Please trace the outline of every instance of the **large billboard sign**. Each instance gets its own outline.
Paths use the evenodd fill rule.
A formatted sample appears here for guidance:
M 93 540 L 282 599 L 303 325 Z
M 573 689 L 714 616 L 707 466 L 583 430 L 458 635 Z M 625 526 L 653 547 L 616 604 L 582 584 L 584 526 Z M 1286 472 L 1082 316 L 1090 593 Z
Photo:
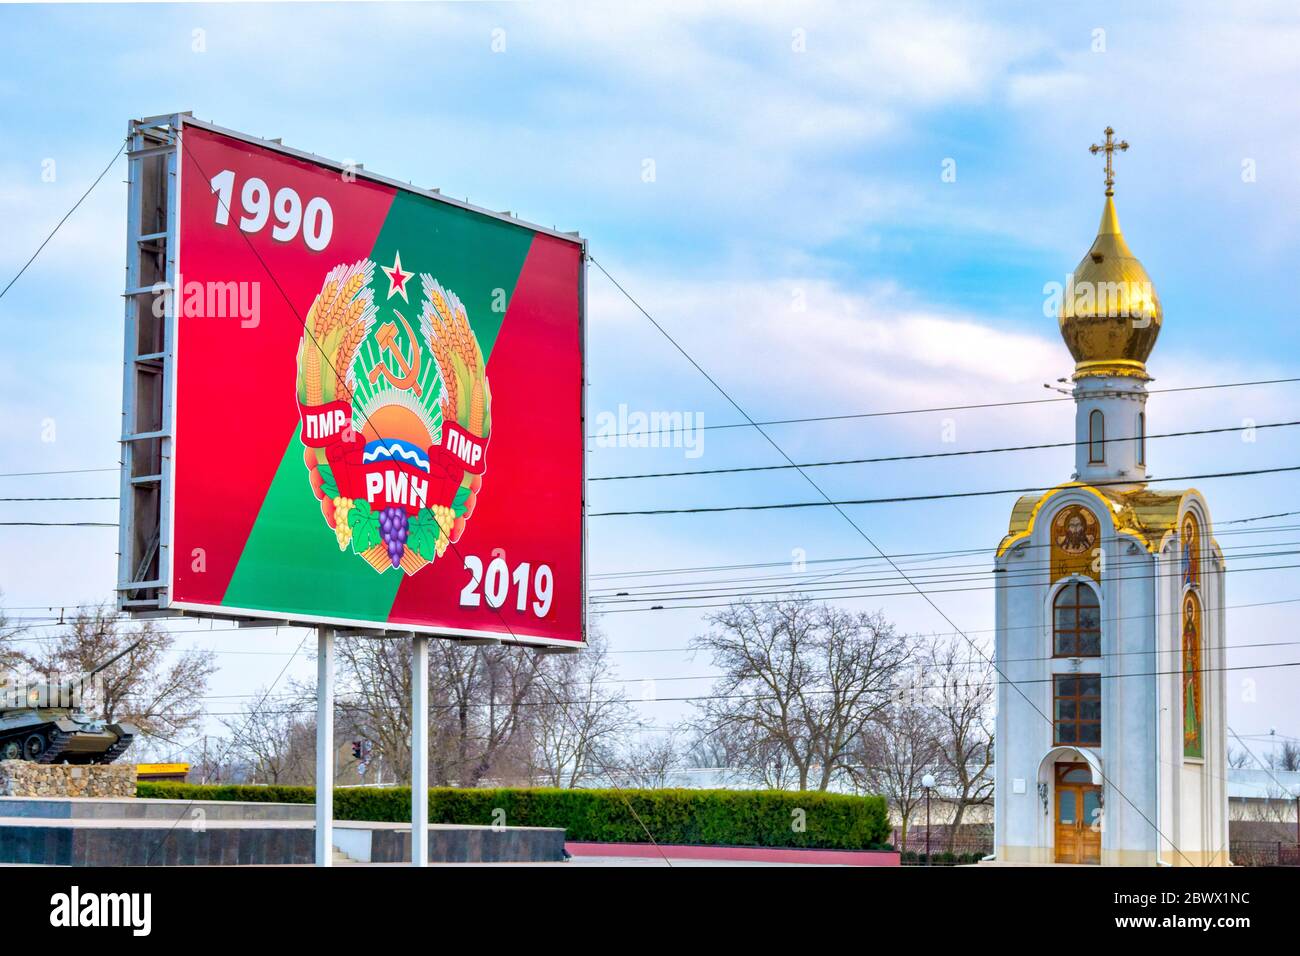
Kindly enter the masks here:
M 581 240 L 256 139 L 178 116 L 133 123 L 131 235 L 128 250 L 127 349 L 120 602 L 124 608 L 559 645 L 584 641 L 583 342 L 584 245 Z

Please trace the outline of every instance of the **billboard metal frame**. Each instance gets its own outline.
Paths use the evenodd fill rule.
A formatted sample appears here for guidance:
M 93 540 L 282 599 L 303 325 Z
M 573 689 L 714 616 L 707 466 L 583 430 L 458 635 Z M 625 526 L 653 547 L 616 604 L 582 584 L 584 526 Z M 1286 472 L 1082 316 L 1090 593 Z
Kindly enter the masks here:
M 587 239 L 482 207 L 368 171 L 359 164 L 343 163 L 199 120 L 184 111 L 130 121 L 128 132 L 128 222 L 125 303 L 121 476 L 117 600 L 119 610 L 138 617 L 190 616 L 234 621 L 240 626 L 296 626 L 337 628 L 340 635 L 393 636 L 428 635 L 474 643 L 522 644 L 553 653 L 582 649 L 587 643 L 587 471 L 586 467 Z M 177 331 L 175 284 L 180 253 L 181 139 L 187 126 L 202 129 L 272 152 L 446 204 L 576 245 L 580 251 L 578 300 L 581 434 L 584 449 L 580 466 L 580 640 L 574 641 L 539 637 L 485 630 L 409 625 L 378 627 L 362 625 L 351 619 L 308 615 L 286 616 L 260 610 L 172 601 L 173 453 Z M 156 300 L 163 293 L 162 315 L 157 315 Z

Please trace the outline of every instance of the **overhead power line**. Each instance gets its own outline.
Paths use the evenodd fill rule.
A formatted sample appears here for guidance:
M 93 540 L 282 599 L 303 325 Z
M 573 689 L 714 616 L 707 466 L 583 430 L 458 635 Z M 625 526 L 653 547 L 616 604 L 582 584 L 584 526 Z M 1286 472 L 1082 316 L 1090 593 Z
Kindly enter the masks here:
M 1052 485 L 953 492 L 873 498 L 835 500 L 828 497 L 821 501 L 784 502 L 675 508 L 631 509 L 588 513 L 589 518 L 608 517 L 650 516 L 801 509 L 809 508 L 857 506 L 906 503 L 1052 491 L 1061 485 Z M 1300 465 L 1270 468 L 1152 478 L 1147 480 L 1146 484 L 1160 484 L 1177 481 L 1212 480 L 1296 472 L 1300 470 Z M 20 522 L 0 522 L 0 526 L 61 527 L 119 527 L 116 522 Z M 1125 486 L 1132 485 L 1132 480 L 1094 480 L 1087 483 L 1089 487 Z M 791 467 L 800 468 L 791 461 Z
M 120 472 L 120 466 L 115 467 L 85 468 L 56 470 L 0 473 L 1 478 L 48 476 L 110 472 Z
M 897 584 L 902 579 L 892 574 L 871 575 L 865 578 L 844 579 L 837 576 L 861 570 L 859 565 L 824 574 L 808 576 L 802 574 L 647 584 L 628 584 L 617 586 L 627 590 L 602 589 L 592 595 L 591 607 L 599 613 L 638 613 L 665 610 L 722 607 L 726 604 L 678 605 L 667 607 L 628 607 L 613 611 L 605 610 L 613 605 L 645 604 L 654 601 L 683 601 L 733 596 L 754 597 L 766 594 L 785 595 L 815 592 L 826 598 L 846 599 L 905 596 L 913 591 L 883 592 L 878 589 Z M 957 588 L 937 588 L 938 584 L 975 582 L 992 573 L 1004 574 L 1007 581 L 1022 578 L 1050 565 L 1043 562 L 1028 562 L 1006 572 L 961 570 L 977 565 L 946 565 L 910 566 L 909 571 L 935 570 L 952 574 L 911 574 L 912 582 L 925 580 L 927 589 L 935 593 L 959 593 L 993 590 L 996 585 L 986 584 Z M 9 618 L 9 624 L 21 627 L 54 627 L 75 623 L 76 612 L 95 609 L 97 604 L 52 604 L 9 606 L 8 611 L 46 610 L 57 613 L 42 616 L 28 615 Z M 1300 542 L 1288 541 L 1264 543 L 1224 549 L 1225 555 L 1237 560 L 1253 560 L 1300 553 L 1295 550 L 1260 551 L 1255 553 L 1244 553 L 1243 548 L 1283 548 Z M 212 627 L 209 618 L 209 626 L 168 628 L 154 621 L 150 624 L 155 630 L 171 634 L 192 634 L 250 632 L 248 627 Z M 1232 573 L 1286 569 L 1296 566 L 1285 564 L 1254 568 L 1232 567 L 1224 570 Z M 1277 528 L 1242 529 L 1224 534 L 1266 533 L 1283 530 L 1296 530 L 1300 525 Z M 743 584 L 757 581 L 758 587 L 748 590 L 720 587 L 727 584 Z M 135 620 L 127 615 L 113 614 L 102 619 L 115 622 L 127 622 Z M 1142 562 L 1120 561 L 1109 568 L 1111 574 L 1130 564 L 1141 566 Z M 172 623 L 197 622 L 199 618 L 178 618 Z M 284 624 L 271 627 L 276 631 L 301 625 Z M 846 561 L 863 561 L 861 557 L 824 560 Z M 790 577 L 797 578 L 784 584 L 770 582 Z M 660 652 L 665 649 L 654 649 L 627 653 Z M 698 593 L 675 595 L 680 590 Z M 668 569 L 681 572 L 700 569 Z M 1012 583 L 1003 586 L 1018 587 L 1023 585 Z M 22 642 L 28 638 L 10 638 Z M 1226 605 L 1251 607 L 1257 605 Z M 609 600 L 622 597 L 623 601 Z
M 776 695 L 764 692 L 746 693 L 659 696 L 645 699 L 625 698 L 631 704 L 649 704 L 741 700 L 758 701 L 779 699 Z M 962 687 L 995 686 L 1005 685 L 1017 688 L 1028 685 L 1049 684 L 1058 676 L 1076 676 L 1072 672 L 1014 681 L 1007 678 L 983 679 L 960 682 Z M 1300 660 L 1265 664 L 1199 668 L 1196 672 L 1201 674 L 1268 670 L 1300 667 Z M 1089 675 L 1101 681 L 1180 675 L 1193 672 L 1181 668 L 1174 670 L 1154 670 L 1126 673 Z M 590 698 L 559 700 L 526 700 L 515 703 L 520 708 L 533 707 L 576 706 L 602 703 L 604 699 Z M 951 683 L 906 685 L 894 689 L 895 693 L 904 694 L 918 691 L 950 689 Z M 442 705 L 442 709 L 461 707 L 485 709 L 502 707 L 501 702 L 488 700 Z M 842 691 L 812 687 L 800 689 L 799 694 L 806 696 L 834 694 Z M 280 711 L 263 711 L 262 714 L 315 714 L 315 709 L 288 708 Z M 336 697 L 337 706 L 344 709 L 361 709 L 347 696 Z M 244 711 L 230 712 L 207 712 L 209 716 L 244 716 Z M 373 706 L 373 701 L 364 698 L 361 703 L 366 707 Z
M 602 613 L 621 613 L 609 608 L 621 608 L 625 605 L 664 602 L 648 610 L 672 610 L 726 607 L 738 599 L 775 596 L 773 600 L 750 600 L 754 605 L 777 603 L 796 594 L 812 594 L 824 599 L 835 598 L 841 600 L 853 598 L 873 599 L 887 597 L 918 595 L 928 598 L 933 594 L 966 593 L 996 590 L 998 584 L 975 584 L 963 587 L 933 587 L 932 584 L 955 583 L 967 583 L 962 581 L 929 582 L 923 587 L 910 578 L 901 575 L 898 581 L 867 586 L 846 584 L 817 588 L 788 588 L 772 591 L 743 591 L 681 596 L 631 596 L 618 600 L 601 600 L 592 603 L 592 608 Z M 1300 568 L 1300 562 L 1249 568 L 1232 567 L 1223 569 L 1223 573 L 1242 573 L 1293 569 Z M 1130 576 L 1132 580 L 1143 579 L 1176 578 L 1182 575 L 1180 569 L 1168 573 Z M 1000 586 L 1006 589 L 1043 586 L 1041 582 L 1032 581 L 1023 583 L 1009 583 Z M 679 604 L 673 602 L 727 599 L 723 603 L 697 604 Z M 899 591 L 881 591 L 876 589 L 905 584 L 911 589 Z M 643 608 L 633 608 L 629 610 L 647 610 Z
M 1042 443 L 1003 447 L 883 456 L 864 458 L 827 460 L 797 464 L 776 464 L 635 474 L 590 477 L 588 481 L 617 481 L 748 473 L 787 470 L 798 468 L 818 468 L 983 455 L 1036 450 L 1086 446 L 1098 443 L 1090 439 L 1086 441 Z M 1259 425 L 1223 427 L 1164 433 L 1144 436 L 1144 440 L 1210 435 L 1273 428 L 1285 428 L 1300 425 L 1300 420 Z M 1135 441 L 1132 437 L 1101 439 L 1106 443 Z
M 1300 515 L 1300 511 L 1289 511 L 1255 516 L 1220 522 L 1217 525 L 1230 525 L 1253 522 L 1262 520 Z
M 117 522 L 69 521 L 65 522 L 52 521 L 48 522 L 42 521 L 6 521 L 0 523 L 0 527 L 86 527 L 115 528 L 119 526 Z
M 595 604 L 607 604 L 618 598 L 624 603 L 674 596 L 718 596 L 733 594 L 738 596 L 854 588 L 876 588 L 892 586 L 903 580 L 923 582 L 927 585 L 976 583 L 986 581 L 1003 582 L 986 584 L 980 589 L 991 590 L 996 586 L 1018 587 L 1020 581 L 1029 580 L 1032 585 L 1046 581 L 1047 565 L 1019 567 L 1013 564 L 1004 569 L 970 570 L 955 569 L 949 574 L 940 568 L 924 573 L 913 573 L 916 569 L 909 569 L 905 575 L 881 569 L 880 573 L 846 576 L 858 569 L 847 569 L 834 575 L 819 576 L 802 581 L 795 580 L 770 582 L 765 580 L 701 581 L 640 586 L 639 590 L 606 591 L 592 597 Z M 1164 571 L 1156 571 L 1148 560 L 1110 560 L 1102 573 L 1104 579 L 1115 581 L 1176 577 L 1182 573 L 1176 566 Z M 1222 570 L 1224 574 L 1292 567 L 1288 564 L 1259 567 L 1242 566 L 1237 562 L 1252 562 L 1300 555 L 1300 548 L 1284 547 L 1277 550 L 1235 554 Z M 1299 542 L 1286 542 L 1288 546 Z
M 291 656 L 297 651 L 264 651 L 219 649 L 192 644 L 187 646 L 170 648 L 170 652 L 179 653 L 194 650 L 201 650 L 223 656 Z M 153 626 L 155 632 L 175 636 L 192 635 L 249 633 L 249 629 L 235 626 L 175 629 L 161 627 L 155 622 Z M 671 646 L 637 649 L 614 649 L 607 652 L 612 655 L 674 653 L 698 653 L 700 648 L 689 646 Z M 1300 603 L 1300 596 L 1283 599 L 1222 605 L 1224 610 L 1242 610 Z M 1226 645 L 1230 649 L 1243 649 L 1300 644 L 1300 640 Z M 6 643 L 23 644 L 47 644 L 56 638 L 49 634 L 36 637 L 10 637 Z M 1148 614 L 1104 617 L 1103 623 L 1148 618 Z M 71 622 L 50 619 L 48 623 L 35 623 L 29 627 L 52 628 L 68 626 Z M 1042 624 L 1005 626 L 1002 631 L 1041 630 Z M 998 632 L 997 628 L 965 629 L 965 634 L 992 634 Z M 924 635 L 928 637 L 958 637 L 957 632 L 941 632 Z M 309 628 L 305 625 L 286 625 L 270 629 L 277 632 L 282 629 Z M 1176 615 L 1179 611 L 1158 612 L 1155 617 L 1168 617 Z M 646 612 L 652 610 L 647 608 L 629 608 L 628 613 Z M 985 663 L 982 659 L 974 659 L 962 663 Z M 594 613 L 623 613 L 598 610 Z M 1023 660 L 1048 659 L 1044 658 L 1024 658 Z
M 118 501 L 120 496 L 31 496 L 29 497 L 0 497 L 0 502 L 60 502 L 83 501 Z
M 617 677 L 590 681 L 590 685 L 664 684 L 706 680 L 723 680 L 729 676 L 724 671 L 703 674 L 683 675 Z M 984 661 L 976 659 L 963 660 L 911 661 L 903 668 L 909 672 L 925 672 L 937 670 L 950 670 L 975 665 L 987 666 Z M 1300 644 L 1298 640 L 1289 640 L 1229 645 L 1206 645 L 1202 651 L 1233 650 L 1272 647 L 1292 647 Z M 1089 664 L 1103 660 L 1139 656 L 1155 657 L 1169 651 L 1146 650 L 1109 652 L 1091 655 L 1080 659 Z M 205 701 L 253 699 L 261 694 L 215 694 L 197 696 L 189 699 Z M 1001 658 L 1000 663 L 1029 663 L 1064 659 L 1058 655 Z M 274 698 L 279 702 L 301 700 L 301 692 L 288 691 Z M 1280 734 L 1242 735 L 1270 739 L 1300 740 Z M 449 703 L 441 706 L 448 708 L 460 707 L 460 703 Z M 904 683 L 902 689 L 911 689 L 917 685 Z M 962 685 L 979 682 L 961 681 Z M 702 652 L 705 648 L 693 648 Z
M 654 684 L 706 680 L 724 680 L 729 676 L 723 672 L 709 674 L 654 677 L 613 678 L 591 681 L 590 685 L 601 686 L 646 683 Z M 905 671 L 928 670 L 962 666 L 974 662 L 954 661 L 934 664 L 914 663 L 904 667 Z M 190 699 L 203 701 L 244 700 L 262 696 L 255 694 L 202 695 Z M 1154 656 L 1164 652 L 1153 650 L 1091 656 L 1084 659 L 1088 663 L 1111 657 L 1141 655 Z M 949 683 L 929 685 L 905 683 L 896 688 L 897 692 L 930 689 L 948 689 Z M 1258 665 L 1240 665 L 1234 669 L 1245 669 L 1300 666 L 1300 661 Z M 1142 674 L 1129 674 L 1125 673 L 1101 675 L 1104 679 L 1116 679 L 1133 676 L 1157 676 L 1170 673 L 1180 672 L 1153 672 Z M 289 691 L 272 699 L 278 703 L 294 702 L 302 699 L 302 694 Z M 1002 663 L 1025 662 L 1059 659 L 1049 656 L 1005 659 Z M 977 679 L 958 681 L 961 687 L 984 686 L 994 682 Z M 691 695 L 690 700 L 732 699 L 732 695 Z M 434 709 L 454 710 L 464 706 L 461 702 L 450 702 L 439 705 L 431 705 Z M 141 702 L 127 696 L 121 702 L 136 706 Z M 1015 683 L 1047 682 L 1043 679 L 1034 678 Z M 1300 642 L 1286 641 L 1275 644 L 1292 646 Z M 1266 735 L 1276 739 L 1300 739 L 1288 738 L 1283 735 Z M 567 703 L 592 703 L 597 701 L 567 701 Z M 349 703 L 349 697 L 339 697 L 341 703 Z M 364 695 L 356 695 L 361 701 L 370 702 Z M 1219 650 L 1217 646 L 1207 646 L 1204 650 Z M 1220 670 L 1216 668 L 1203 668 L 1202 672 Z M 831 693 L 829 690 L 814 691 L 818 693 Z
M 737 505 L 610 511 L 589 513 L 588 517 L 637 516 L 716 513 L 725 512 L 779 510 L 818 507 L 834 507 L 914 502 L 1011 494 L 1021 494 L 1051 491 L 1061 485 L 1011 488 L 860 499 L 811 501 Z M 1300 471 L 1300 465 L 1271 468 L 1153 478 L 1147 480 L 1147 484 L 1242 477 Z M 1131 486 L 1134 481 L 1117 479 L 1090 481 L 1088 487 Z M 791 462 L 791 467 L 799 468 Z
M 1073 447 L 1097 443 L 1092 440 L 1070 442 L 1050 442 L 990 448 L 815 461 L 796 464 L 781 464 L 742 466 L 620 475 L 590 476 L 587 481 L 600 482 L 702 476 L 788 470 L 795 468 L 817 468 L 936 459 Z M 1143 440 L 1153 440 L 1300 426 L 1300 421 L 1270 423 L 1200 429 L 1146 435 Z M 120 467 L 105 467 L 59 470 L 0 473 L 0 478 L 27 477 L 117 472 Z M 116 500 L 114 495 L 100 498 L 4 498 L 0 501 Z M 1098 440 L 1104 443 L 1133 442 L 1133 437 L 1113 437 Z
M 587 479 L 593 482 L 710 475 L 853 465 L 968 456 L 1071 447 L 1090 443 L 1077 441 L 1044 443 L 981 449 L 894 455 L 852 459 L 840 459 L 792 464 L 762 465 L 623 475 L 593 476 Z M 1300 423 L 1294 421 L 1182 431 L 1147 435 L 1146 440 L 1164 439 L 1276 428 L 1294 427 Z M 118 472 L 121 466 L 107 467 L 0 473 L 0 478 L 31 477 Z M 1229 388 L 1286 383 L 1300 381 L 1297 378 L 1191 386 L 1175 389 L 1154 389 L 1150 392 Z M 663 432 L 631 432 L 608 436 L 587 436 L 592 437 L 639 437 Z M 869 414 L 896 415 L 949 409 L 934 408 Z M 703 427 L 701 429 L 747 427 L 742 423 Z M 1102 442 L 1126 442 L 1133 438 L 1104 438 Z M 758 424 L 781 424 L 787 421 L 810 421 L 822 419 L 798 419 Z M 992 407 L 986 405 L 952 406 L 958 408 Z M 1047 399 L 1035 401 L 1067 401 L 1072 399 Z M 1021 402 L 993 404 L 1027 404 Z
M 658 579 L 644 583 L 622 583 L 588 589 L 591 596 L 619 596 L 652 589 L 662 590 L 675 588 L 710 587 L 725 585 L 752 584 L 779 587 L 783 581 L 795 584 L 807 584 L 836 579 L 843 580 L 842 576 L 859 572 L 872 573 L 874 569 L 868 567 L 867 563 L 856 563 L 851 566 L 832 570 L 810 571 L 788 571 L 777 574 L 754 574 L 720 578 L 696 577 L 673 580 Z M 1019 574 L 1026 571 L 1050 569 L 1051 560 L 1017 561 L 1014 571 L 997 572 L 993 566 L 991 548 L 978 554 L 983 560 L 972 563 L 950 564 L 953 558 L 933 563 L 908 563 L 909 572 L 938 572 L 966 576 L 980 576 L 996 573 Z M 1271 541 L 1225 547 L 1221 549 L 1225 557 L 1252 558 L 1257 549 L 1300 546 L 1300 541 Z
M 1038 405 L 1074 401 L 1072 395 L 1059 398 L 1048 398 L 937 406 L 881 411 L 801 417 L 758 421 L 754 420 L 699 426 L 702 431 L 762 427 L 900 416 L 930 413 Z M 1288 384 L 1300 382 L 1300 376 L 1272 379 L 1148 389 L 1148 394 L 1171 393 Z M 656 430 L 640 430 L 611 433 L 591 433 L 586 437 L 596 440 L 671 434 L 673 427 Z M 595 259 L 590 259 L 616 286 L 618 285 Z M 633 301 L 626 291 L 619 285 L 619 291 Z
M 243 655 L 291 657 L 298 655 L 301 645 L 298 649 L 286 651 L 256 651 L 207 648 L 196 645 L 169 648 L 173 653 L 200 650 L 220 656 Z M 1300 640 L 1284 640 L 1206 646 L 1208 651 L 1221 648 L 1235 651 L 1300 645 Z M 606 652 L 613 655 L 660 653 L 703 653 L 705 648 L 688 645 L 642 649 L 617 649 Z M 1223 605 L 1225 611 L 1300 603 L 1300 596 L 1280 600 Z M 988 665 L 984 659 L 971 658 L 937 664 L 921 662 L 910 665 L 915 669 L 930 670 L 940 666 L 963 666 Z M 639 676 L 596 682 L 601 683 L 638 683 L 646 681 L 662 682 L 692 679 L 696 677 L 654 677 Z M 227 634 L 246 629 L 230 627 L 175 631 L 154 628 L 168 634 Z M 1090 656 L 1089 660 L 1154 654 L 1153 650 L 1105 652 Z M 1001 663 L 1019 663 L 1058 659 L 1055 655 L 1002 658 Z M 1103 623 L 1109 623 L 1148 618 L 1148 614 L 1108 616 Z M 48 644 L 54 637 L 11 638 L 9 643 L 35 643 Z M 1007 626 L 1002 631 L 1041 630 L 1042 624 Z M 954 632 L 912 636 L 932 638 L 957 637 Z M 967 629 L 966 634 L 992 634 L 999 629 Z M 258 695 L 209 695 L 199 699 L 214 699 L 226 697 L 250 697 Z M 1158 613 L 1156 617 L 1172 617 L 1180 612 L 1174 611 Z
M 791 567 L 793 563 L 789 558 L 781 561 L 623 570 L 588 575 L 590 580 L 695 572 L 707 572 L 782 567 Z M 994 550 L 989 546 L 954 549 L 891 553 L 889 557 L 900 561 L 911 558 L 989 554 Z M 806 565 L 868 561 L 876 563 L 885 559 L 874 555 L 855 555 L 831 558 L 803 559 Z M 1300 525 L 1285 525 L 1225 531 L 1216 531 L 1215 538 L 1232 534 L 1262 534 L 1276 532 L 1300 530 Z M 1250 517 L 1214 523 L 1216 527 L 1252 522 L 1266 518 L 1282 517 L 1300 513 L 1293 512 Z M 1024 550 L 1036 550 L 1048 548 L 1050 544 L 1022 544 Z
M 35 260 L 60 229 L 102 180 L 112 167 L 127 146 L 127 139 L 123 138 L 122 142 L 110 161 L 82 195 L 59 221 L 30 257 L 0 292 L 1 300 Z

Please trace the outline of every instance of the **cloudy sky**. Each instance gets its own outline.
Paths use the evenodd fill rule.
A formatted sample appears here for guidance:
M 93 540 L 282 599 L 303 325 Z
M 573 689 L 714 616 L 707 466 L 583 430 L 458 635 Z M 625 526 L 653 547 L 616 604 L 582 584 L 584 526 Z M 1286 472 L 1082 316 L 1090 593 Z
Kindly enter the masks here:
M 714 4 L 0 6 L 5 65 L 0 68 L 0 280 L 7 282 L 113 155 L 131 117 L 192 109 L 196 116 L 585 235 L 593 255 L 754 418 L 776 419 L 1060 397 L 1043 389 L 1072 368 L 1044 302 L 1044 285 L 1062 281 L 1090 245 L 1102 205 L 1102 163 L 1086 151 L 1109 123 L 1133 145 L 1117 162 L 1117 205 L 1130 245 L 1149 269 L 1165 309 L 1165 328 L 1149 366 L 1158 389 L 1297 376 L 1294 275 L 1300 240 L 1300 20 L 1283 4 L 1080 4 L 1044 12 L 1040 5 Z M 6 345 L 0 353 L 0 473 L 114 467 L 119 420 L 125 163 L 121 161 L 0 303 Z M 696 583 L 698 575 L 599 577 L 627 571 L 772 564 L 714 575 L 727 581 L 780 572 L 797 554 L 812 562 L 873 553 L 840 516 L 818 510 L 591 519 L 592 592 L 610 595 L 630 585 Z M 1294 630 L 1300 596 L 1294 549 L 1300 518 L 1244 519 L 1300 509 L 1293 474 L 1203 482 L 1229 556 L 1230 644 L 1275 644 L 1232 651 L 1232 667 L 1300 660 Z M 687 411 L 718 427 L 739 415 L 595 268 L 590 273 L 590 412 Z M 879 456 L 1072 440 L 1072 405 L 1065 402 L 772 427 L 771 434 L 795 460 Z M 0 587 L 11 618 L 110 597 L 116 537 L 112 529 L 0 527 Z M 625 602 L 600 620 L 649 727 L 666 726 L 689 711 L 679 698 L 706 692 L 713 667 L 683 650 L 704 626 L 700 609 L 653 611 Z M 1072 451 L 1058 450 L 820 469 L 815 477 L 833 497 L 867 498 L 1052 484 L 1070 478 Z M 853 508 L 853 518 L 889 554 L 993 548 L 1004 533 L 1014 494 Z M 592 511 L 809 499 L 799 475 L 780 472 L 592 484 Z M 1295 420 L 1297 384 L 1154 394 L 1147 413 L 1152 433 Z M 1152 440 L 1148 456 L 1156 477 L 1300 464 L 1300 442 L 1285 428 L 1243 443 L 1239 435 Z M 590 446 L 591 476 L 776 463 L 780 456 L 752 430 L 709 428 L 699 458 L 683 450 Z M 272 682 L 303 634 L 286 630 L 182 635 L 221 654 L 212 710 L 233 710 L 255 686 Z M 1229 721 L 1237 732 L 1300 734 L 1292 669 L 1232 672 Z M 993 614 L 989 577 L 977 576 L 934 599 L 974 640 L 987 641 Z M 0 479 L 4 496 L 116 494 L 116 475 L 110 472 Z M 848 603 L 883 611 L 910 633 L 950 629 L 926 602 L 888 587 Z M 0 505 L 6 519 L 115 521 L 112 502 Z M 913 560 L 918 573 L 988 570 L 988 554 Z M 290 663 L 289 676 L 309 675 L 307 660 Z

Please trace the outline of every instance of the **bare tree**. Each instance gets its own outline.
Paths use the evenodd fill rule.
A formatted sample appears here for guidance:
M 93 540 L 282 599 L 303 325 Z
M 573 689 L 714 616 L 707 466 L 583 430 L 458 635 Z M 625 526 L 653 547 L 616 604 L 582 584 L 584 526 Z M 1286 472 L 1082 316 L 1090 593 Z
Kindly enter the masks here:
M 16 645 L 20 635 L 27 629 L 23 626 L 12 623 L 2 608 L 0 608 L 0 679 L 26 664 L 26 658 Z
M 476 786 L 489 779 L 500 781 L 523 780 L 529 764 L 529 736 L 527 732 L 537 668 L 525 650 L 500 646 L 472 646 L 441 640 L 432 642 L 429 655 L 430 782 L 437 786 Z M 342 692 L 339 696 L 342 717 L 357 737 L 372 740 L 376 773 L 391 774 L 394 779 L 410 779 L 410 682 L 411 642 L 397 639 L 350 638 L 338 642 Z
M 621 766 L 620 781 L 630 787 L 649 789 L 663 788 L 668 786 L 674 773 L 681 769 L 683 763 L 682 754 L 676 738 L 671 732 L 647 739 L 637 739 L 627 745 L 619 762 Z
M 237 754 L 230 738 L 206 735 L 191 748 L 189 755 L 189 770 L 186 782 L 206 784 L 234 784 L 251 782 L 252 771 L 248 763 Z M 173 760 L 165 760 L 161 762 L 173 762 Z
M 533 718 L 534 774 L 551 787 L 575 787 L 610 767 L 617 742 L 635 725 L 634 715 L 622 691 L 613 679 L 613 669 L 609 661 L 606 640 L 599 630 L 591 628 L 587 648 L 575 654 L 548 656 L 539 663 L 544 675 L 536 683 L 538 697 Z
M 1300 771 L 1300 742 L 1286 738 L 1278 750 L 1271 754 L 1269 760 L 1272 769 L 1289 772 Z
M 166 632 L 155 629 L 151 621 L 128 626 L 112 609 L 104 605 L 79 612 L 62 631 L 39 643 L 35 652 L 25 657 L 29 667 L 47 674 L 84 675 L 134 643 L 139 643 L 123 658 L 99 674 L 95 683 L 97 702 L 103 717 L 110 722 L 125 720 L 135 724 L 143 734 L 172 738 L 196 726 L 203 717 L 202 699 L 216 664 L 213 652 L 190 648 L 168 660 L 173 650 L 174 638 Z
M 787 599 L 768 604 L 740 601 L 708 618 L 714 629 L 694 641 L 694 646 L 708 651 L 724 675 L 702 706 L 701 729 L 727 739 L 740 767 L 758 776 L 769 777 L 771 763 L 787 769 L 799 789 L 826 790 L 846 769 L 854 743 L 887 708 L 898 671 L 909 657 L 903 640 L 881 614 L 857 613 L 803 599 Z
M 396 780 L 409 779 L 411 766 L 410 751 L 411 730 L 409 701 L 411 689 L 410 674 L 411 650 L 409 641 L 357 637 L 339 639 L 336 643 L 338 666 L 337 686 L 340 718 L 345 720 L 357 737 L 372 740 L 372 763 Z M 299 690 L 303 700 L 314 700 L 314 684 Z
M 529 743 L 525 723 L 532 717 L 529 706 L 537 681 L 537 665 L 528 657 L 536 652 L 505 646 L 465 646 L 442 640 L 431 649 L 431 777 L 436 786 L 479 786 L 488 776 L 498 781 L 521 780 L 527 773 Z
M 741 727 L 720 730 L 689 725 L 683 761 L 693 767 L 722 771 L 726 776 L 722 782 L 736 781 L 745 786 L 760 786 L 767 789 L 792 789 L 797 786 L 797 774 L 785 757 L 784 752 L 771 741 L 744 739 L 755 732 L 751 728 Z
M 985 662 L 971 664 L 968 650 L 955 639 L 938 639 L 931 642 L 924 655 L 926 698 L 937 746 L 937 776 L 944 786 L 954 810 L 948 837 L 948 850 L 953 851 L 959 829 L 968 808 L 989 803 L 993 796 L 993 707 L 994 689 L 991 666 Z
M 225 756 L 245 765 L 253 782 L 269 784 L 308 784 L 314 782 L 315 766 L 315 721 L 302 715 L 284 698 L 272 699 L 264 688 L 255 694 L 256 702 L 243 705 L 241 716 L 221 720 L 230 734 Z
M 900 849 L 906 850 L 910 821 L 924 798 L 922 785 L 924 774 L 934 771 L 941 749 L 932 727 L 933 714 L 928 708 L 914 699 L 903 699 L 892 706 L 856 740 L 853 777 L 859 789 L 884 795 L 900 821 Z
M 731 756 L 724 741 L 715 734 L 704 732 L 688 725 L 684 730 L 688 735 L 685 745 L 684 760 L 694 767 L 724 769 L 730 768 Z
M 1233 747 L 1228 747 L 1228 763 L 1230 768 L 1239 769 L 1247 767 L 1253 762 L 1250 755 L 1244 750 Z
M 744 774 L 747 779 L 766 789 L 785 790 L 806 788 L 800 785 L 800 768 L 796 764 L 789 749 L 782 740 L 768 732 L 766 728 L 754 722 L 743 721 L 730 724 L 705 725 L 707 733 L 726 756 L 723 766 Z

